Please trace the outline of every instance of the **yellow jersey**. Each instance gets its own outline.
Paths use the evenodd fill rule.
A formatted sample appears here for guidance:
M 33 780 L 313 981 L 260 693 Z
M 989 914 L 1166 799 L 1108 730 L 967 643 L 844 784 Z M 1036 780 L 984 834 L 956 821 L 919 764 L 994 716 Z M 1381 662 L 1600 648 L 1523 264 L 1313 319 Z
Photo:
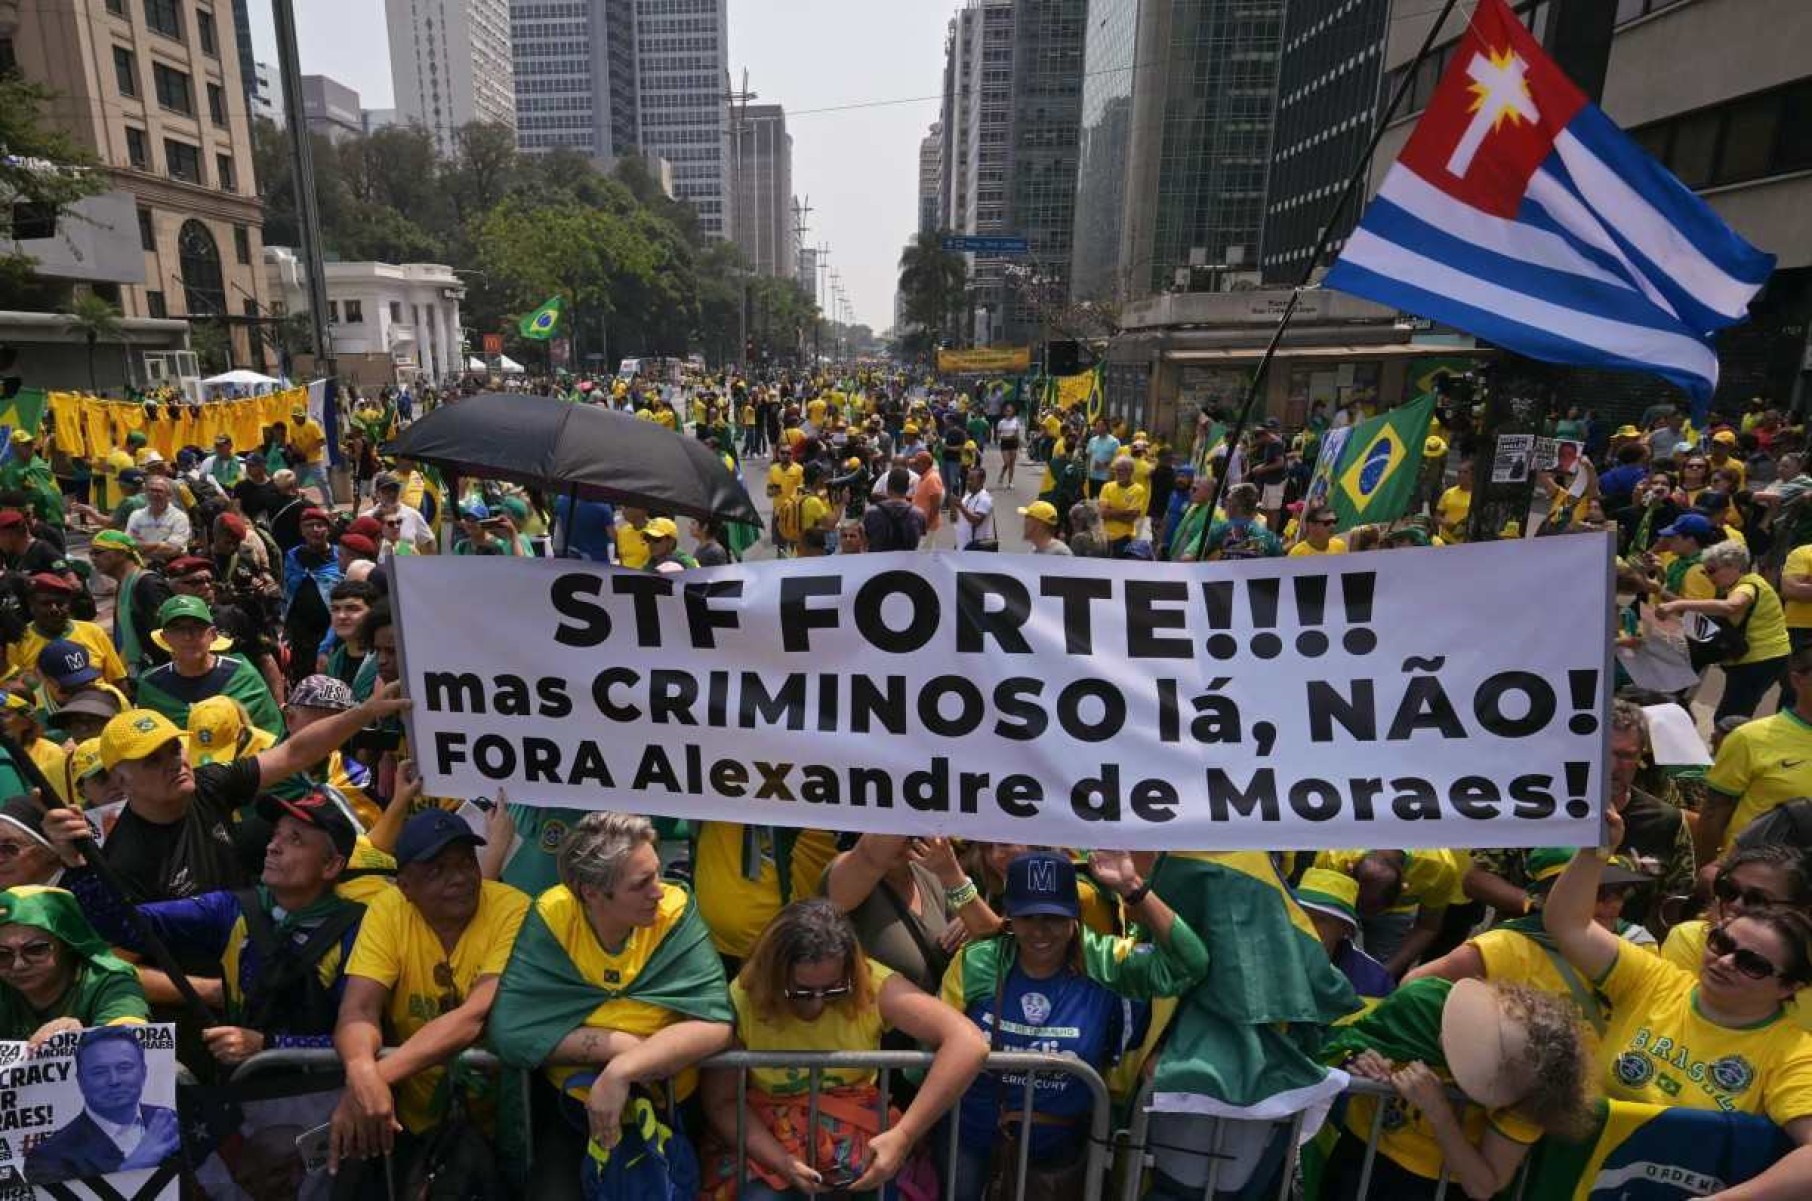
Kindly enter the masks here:
M 730 984 L 730 1000 L 735 1011 L 737 1036 L 742 1049 L 753 1051 L 779 1051 L 816 1054 L 822 1052 L 879 1050 L 882 1036 L 890 1028 L 881 1016 L 878 1003 L 858 1009 L 846 999 L 826 1004 L 817 1019 L 801 1020 L 783 999 L 778 1014 L 757 1013 L 738 979 Z M 805 1095 L 810 1087 L 810 1071 L 804 1068 L 752 1069 L 754 1086 L 771 1096 Z M 866 1086 L 875 1083 L 875 1069 L 829 1068 L 818 1074 L 821 1090 Z M 866 959 L 875 995 L 895 972 L 876 960 Z
M 1287 557 L 1307 557 L 1328 554 L 1343 554 L 1348 553 L 1348 547 L 1344 540 L 1336 537 L 1330 538 L 1328 546 L 1325 550 L 1319 550 L 1306 541 L 1299 542 L 1292 546 Z
M 772 829 L 718 821 L 697 822 L 694 873 L 699 910 L 720 953 L 742 959 L 748 955 L 762 931 L 783 905 Z M 828 832 L 813 830 L 780 833 L 794 837 L 789 856 L 791 899 L 816 896 L 821 876 L 836 852 L 836 838 Z M 745 843 L 752 833 L 753 845 Z
M 1780 574 L 1783 584 L 1792 577 L 1812 577 L 1812 543 L 1793 548 L 1786 557 Z M 1783 608 L 1785 624 L 1790 629 L 1812 628 L 1812 601 L 1787 600 L 1783 598 Z
M 1704 919 L 1693 919 L 1672 927 L 1659 951 L 1662 958 L 1683 970 L 1696 974 L 1701 968 L 1709 923 Z M 1784 1007 L 1791 1020 L 1801 1030 L 1812 1034 L 1812 1005 L 1801 1005 L 1799 993 L 1784 1002 Z
M 1812 726 L 1789 709 L 1747 722 L 1726 736 L 1705 778 L 1706 786 L 1736 802 L 1720 851 L 1727 850 L 1746 826 L 1787 801 L 1812 794 Z

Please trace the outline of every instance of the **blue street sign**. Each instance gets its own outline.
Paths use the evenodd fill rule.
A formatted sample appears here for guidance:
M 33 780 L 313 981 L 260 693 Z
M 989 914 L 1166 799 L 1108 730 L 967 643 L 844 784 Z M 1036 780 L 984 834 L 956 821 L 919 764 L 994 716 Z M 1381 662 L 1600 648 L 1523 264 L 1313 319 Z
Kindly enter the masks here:
M 995 255 L 1026 255 L 1029 251 L 1028 238 L 1016 236 L 945 235 L 942 239 L 942 247 L 945 251 L 977 253 Z

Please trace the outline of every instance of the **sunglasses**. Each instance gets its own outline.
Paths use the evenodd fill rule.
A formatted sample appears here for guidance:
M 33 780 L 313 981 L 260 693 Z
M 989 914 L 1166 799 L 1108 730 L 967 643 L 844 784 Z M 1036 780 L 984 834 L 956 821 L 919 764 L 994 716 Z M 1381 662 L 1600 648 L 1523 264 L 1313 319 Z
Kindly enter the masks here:
M 1712 889 L 1714 896 L 1723 905 L 1741 904 L 1745 908 L 1759 908 L 1782 903 L 1779 899 L 1758 888 L 1740 889 L 1734 880 L 1727 875 L 1721 875 L 1715 878 Z
M 787 999 L 797 1001 L 826 1001 L 838 999 L 849 995 L 852 990 L 849 983 L 822 988 L 809 988 L 789 987 L 782 991 Z
M 1748 978 L 1762 980 L 1781 974 L 1779 969 L 1764 956 L 1737 943 L 1726 931 L 1723 926 L 1710 928 L 1707 932 L 1706 946 L 1715 958 L 1729 957 L 1736 970 Z
M 19 965 L 28 966 L 40 965 L 49 961 L 54 951 L 54 944 L 48 940 L 36 940 L 16 947 L 0 946 L 0 971 L 8 971 Z

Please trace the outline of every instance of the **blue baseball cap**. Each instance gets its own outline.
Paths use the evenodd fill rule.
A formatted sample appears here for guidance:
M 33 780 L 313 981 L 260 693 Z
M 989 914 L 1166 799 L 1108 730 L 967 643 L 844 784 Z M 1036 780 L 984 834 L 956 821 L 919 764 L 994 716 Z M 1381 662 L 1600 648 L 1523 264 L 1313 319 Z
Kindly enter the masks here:
M 92 657 L 82 645 L 68 639 L 55 639 L 46 644 L 37 658 L 36 667 L 40 675 L 55 682 L 59 687 L 76 687 L 90 683 L 100 678 L 102 673 L 95 665 Z
M 448 846 L 459 842 L 474 846 L 485 845 L 486 840 L 474 832 L 464 819 L 451 812 L 436 808 L 426 810 L 410 818 L 403 827 L 394 849 L 394 857 L 399 867 L 432 859 Z
M 459 509 L 460 516 L 467 518 L 482 521 L 488 519 L 490 515 L 488 507 L 480 502 L 473 501 L 462 504 Z
M 1050 852 L 1031 852 L 1017 857 L 1009 863 L 1006 875 L 1006 913 L 1009 918 L 1048 915 L 1080 919 L 1080 908 L 1076 870 L 1068 857 Z
M 1663 537 L 1686 536 L 1708 542 L 1715 539 L 1714 527 L 1707 517 L 1697 512 L 1689 512 L 1680 516 L 1671 524 L 1661 530 L 1658 536 Z

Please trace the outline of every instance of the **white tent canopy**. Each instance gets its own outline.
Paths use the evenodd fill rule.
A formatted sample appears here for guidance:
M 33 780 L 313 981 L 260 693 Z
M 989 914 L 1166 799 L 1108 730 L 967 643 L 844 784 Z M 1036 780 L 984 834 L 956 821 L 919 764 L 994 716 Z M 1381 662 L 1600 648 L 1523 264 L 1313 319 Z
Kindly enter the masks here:
M 524 373 L 525 369 L 522 365 L 507 356 L 499 355 L 499 366 L 502 372 L 515 374 Z
M 277 386 L 281 380 L 246 369 L 236 369 L 200 381 L 204 387 L 225 386 L 255 387 L 260 386 Z
M 469 357 L 467 361 L 467 369 L 481 372 L 487 369 L 485 364 L 482 359 L 475 357 Z

